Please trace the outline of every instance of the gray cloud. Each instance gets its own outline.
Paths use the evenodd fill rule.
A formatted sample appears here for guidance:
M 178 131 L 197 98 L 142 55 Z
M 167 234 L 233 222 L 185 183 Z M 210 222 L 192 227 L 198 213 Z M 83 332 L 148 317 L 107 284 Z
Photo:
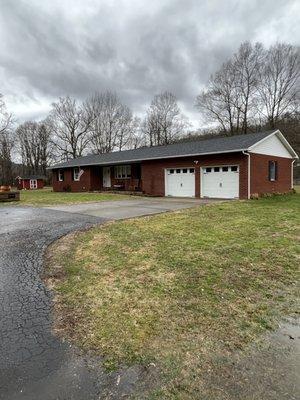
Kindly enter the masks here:
M 53 0 L 47 3 L 36 0 L 0 0 L 0 76 L 2 84 L 0 90 L 6 97 L 9 106 L 20 119 L 43 117 L 51 104 L 58 96 L 70 95 L 83 99 L 96 90 L 110 89 L 117 91 L 123 100 L 137 113 L 143 112 L 155 94 L 163 90 L 170 90 L 177 96 L 185 111 L 195 121 L 197 116 L 193 106 L 195 96 L 222 62 L 234 52 L 243 40 L 260 41 L 268 45 L 280 40 L 299 45 L 300 25 L 297 20 L 300 12 L 300 6 L 298 0 L 235 1 L 209 0 L 205 1 L 193 0 L 154 0 L 150 2 L 145 0 L 102 1 L 96 0 Z

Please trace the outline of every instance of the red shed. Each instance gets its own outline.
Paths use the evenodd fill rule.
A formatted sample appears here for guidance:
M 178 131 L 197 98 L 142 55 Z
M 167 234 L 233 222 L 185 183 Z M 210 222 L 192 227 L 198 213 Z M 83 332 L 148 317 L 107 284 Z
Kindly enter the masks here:
M 17 186 L 18 190 L 23 190 L 21 189 L 30 190 L 41 189 L 44 187 L 44 183 L 45 177 L 37 175 L 29 175 L 31 176 L 18 177 L 16 178 L 17 182 Z

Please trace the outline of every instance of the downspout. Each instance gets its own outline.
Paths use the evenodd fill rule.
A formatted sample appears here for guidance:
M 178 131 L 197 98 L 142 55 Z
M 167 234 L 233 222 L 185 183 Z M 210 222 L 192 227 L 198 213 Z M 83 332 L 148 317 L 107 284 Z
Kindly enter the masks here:
M 297 159 L 294 159 L 291 164 L 291 189 L 294 189 L 294 183 L 293 179 L 294 179 L 293 175 L 294 171 L 294 164 L 296 160 Z
M 247 186 L 248 186 L 247 194 L 247 198 L 250 199 L 251 192 L 250 191 L 250 187 L 251 181 L 250 179 L 251 175 L 250 166 L 251 168 L 250 159 L 250 154 L 248 152 L 242 151 L 242 153 L 248 157 L 248 182 Z

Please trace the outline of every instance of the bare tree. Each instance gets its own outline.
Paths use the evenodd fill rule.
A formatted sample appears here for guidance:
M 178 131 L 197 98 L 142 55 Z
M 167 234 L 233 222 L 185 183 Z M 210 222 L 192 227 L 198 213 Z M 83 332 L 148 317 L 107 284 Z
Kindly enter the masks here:
M 196 100 L 196 106 L 206 119 L 207 123 L 215 123 L 220 126 L 223 131 L 233 133 L 239 129 L 241 112 L 240 110 L 241 104 L 238 103 L 238 97 L 236 97 L 236 93 L 233 89 L 235 85 L 235 72 L 233 63 L 230 61 L 223 64 L 220 70 L 215 75 L 211 76 L 207 89 L 202 91 Z
M 240 47 L 237 53 L 220 68 L 210 79 L 207 88 L 197 97 L 196 105 L 200 112 L 205 116 L 208 123 L 214 124 L 224 132 L 230 134 L 245 133 L 256 125 L 264 125 L 266 120 L 272 129 L 283 115 L 299 109 L 299 76 L 300 72 L 299 49 L 287 44 L 278 44 L 265 51 L 260 43 L 253 45 L 246 41 Z
M 13 131 L 12 133 L 13 119 L 12 115 L 7 111 L 5 103 L 3 99 L 3 95 L 0 93 L 0 184 L 12 184 L 13 182 L 12 166 L 11 155 L 13 144 Z
M 141 118 L 135 117 L 133 121 L 132 127 L 127 144 L 127 148 L 130 149 L 136 149 L 138 148 L 147 146 L 147 139 L 144 134 L 143 127 L 141 122 Z
M 0 92 L 0 135 L 5 132 L 7 132 L 12 128 L 13 122 L 13 118 L 11 113 L 7 112 L 6 106 L 4 100 L 3 101 L 3 96 Z
M 143 123 L 143 131 L 149 142 L 150 146 L 166 144 L 171 143 L 182 135 L 183 135 L 188 125 L 189 125 L 187 119 L 183 115 L 177 103 L 176 97 L 171 93 L 166 91 L 154 97 L 148 110 L 147 115 Z
M 224 63 L 220 69 L 210 79 L 207 89 L 203 91 L 197 98 L 196 103 L 197 108 L 205 115 L 208 122 L 217 123 L 223 131 L 232 134 L 241 132 L 246 133 L 250 122 L 254 115 L 255 96 L 259 80 L 259 70 L 261 66 L 263 50 L 261 44 L 257 43 L 253 46 L 248 42 L 244 42 L 240 47 L 238 51 L 231 60 Z
M 83 155 L 84 151 L 88 148 L 89 140 L 89 132 L 91 128 L 92 116 L 87 113 L 83 105 L 78 105 L 76 100 L 68 96 L 64 98 L 59 98 L 59 102 L 51 104 L 53 107 L 48 119 L 48 125 L 50 125 L 54 135 L 53 142 L 62 160 L 63 159 L 75 158 Z
M 92 146 L 92 151 L 96 153 L 105 153 L 126 148 L 130 145 L 130 141 L 136 128 L 136 120 L 133 116 L 131 110 L 121 102 L 116 93 L 107 91 L 103 93 L 96 93 L 87 100 L 85 104 L 85 110 L 91 121 L 91 133 L 90 138 Z
M 11 156 L 13 145 L 13 141 L 10 133 L 6 132 L 2 132 L 1 134 L 0 143 L 0 184 L 13 184 L 13 180 L 12 163 Z
M 237 127 L 237 131 L 241 130 L 242 133 L 247 133 L 249 124 L 254 116 L 255 96 L 259 83 L 259 73 L 261 69 L 263 60 L 263 48 L 261 44 L 257 42 L 253 47 L 250 42 L 242 43 L 238 51 L 234 56 L 233 67 L 235 71 L 235 83 L 234 87 L 235 97 L 237 101 L 234 106 L 241 111 L 242 122 L 238 121 Z
M 19 145 L 20 153 L 22 158 L 22 162 L 26 169 L 27 173 L 41 173 L 46 176 L 46 170 L 52 155 L 52 151 L 51 132 L 48 125 L 44 122 L 37 122 L 27 121 L 19 126 L 16 131 L 17 140 Z
M 285 113 L 297 111 L 299 107 L 300 71 L 300 56 L 299 49 L 291 45 L 282 43 L 278 43 L 265 52 L 264 65 L 260 72 L 260 81 L 258 90 L 259 96 L 259 110 L 266 118 L 271 128 L 274 128 L 279 120 Z

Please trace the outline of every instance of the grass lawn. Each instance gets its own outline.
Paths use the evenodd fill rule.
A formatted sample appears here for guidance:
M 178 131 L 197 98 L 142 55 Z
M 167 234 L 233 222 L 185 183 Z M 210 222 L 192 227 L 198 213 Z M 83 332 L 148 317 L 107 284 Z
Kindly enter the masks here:
M 158 387 L 146 398 L 153 399 L 183 399 L 218 398 L 217 395 L 210 397 L 201 397 L 205 390 L 204 372 L 216 370 L 222 357 L 230 356 L 231 352 L 244 349 L 263 332 L 276 326 L 276 322 L 284 315 L 296 314 L 297 280 L 300 255 L 300 194 L 296 194 L 249 201 L 220 203 L 167 214 L 111 223 L 74 236 L 56 244 L 55 251 L 49 251 L 48 283 L 56 292 L 56 328 L 59 334 L 73 340 L 84 349 L 92 349 L 105 357 L 107 369 L 112 369 L 124 364 L 130 365 L 155 363 L 160 372 Z
M 132 196 L 127 196 L 122 194 L 108 193 L 100 193 L 84 192 L 80 193 L 64 192 L 53 192 L 51 187 L 38 190 L 24 190 L 20 191 L 20 202 L 16 203 L 15 202 L 9 203 L 0 203 L 0 205 L 15 205 L 17 204 L 22 205 L 45 206 L 55 205 L 62 204 L 73 204 L 93 202 L 103 201 L 120 200 L 132 198 Z

